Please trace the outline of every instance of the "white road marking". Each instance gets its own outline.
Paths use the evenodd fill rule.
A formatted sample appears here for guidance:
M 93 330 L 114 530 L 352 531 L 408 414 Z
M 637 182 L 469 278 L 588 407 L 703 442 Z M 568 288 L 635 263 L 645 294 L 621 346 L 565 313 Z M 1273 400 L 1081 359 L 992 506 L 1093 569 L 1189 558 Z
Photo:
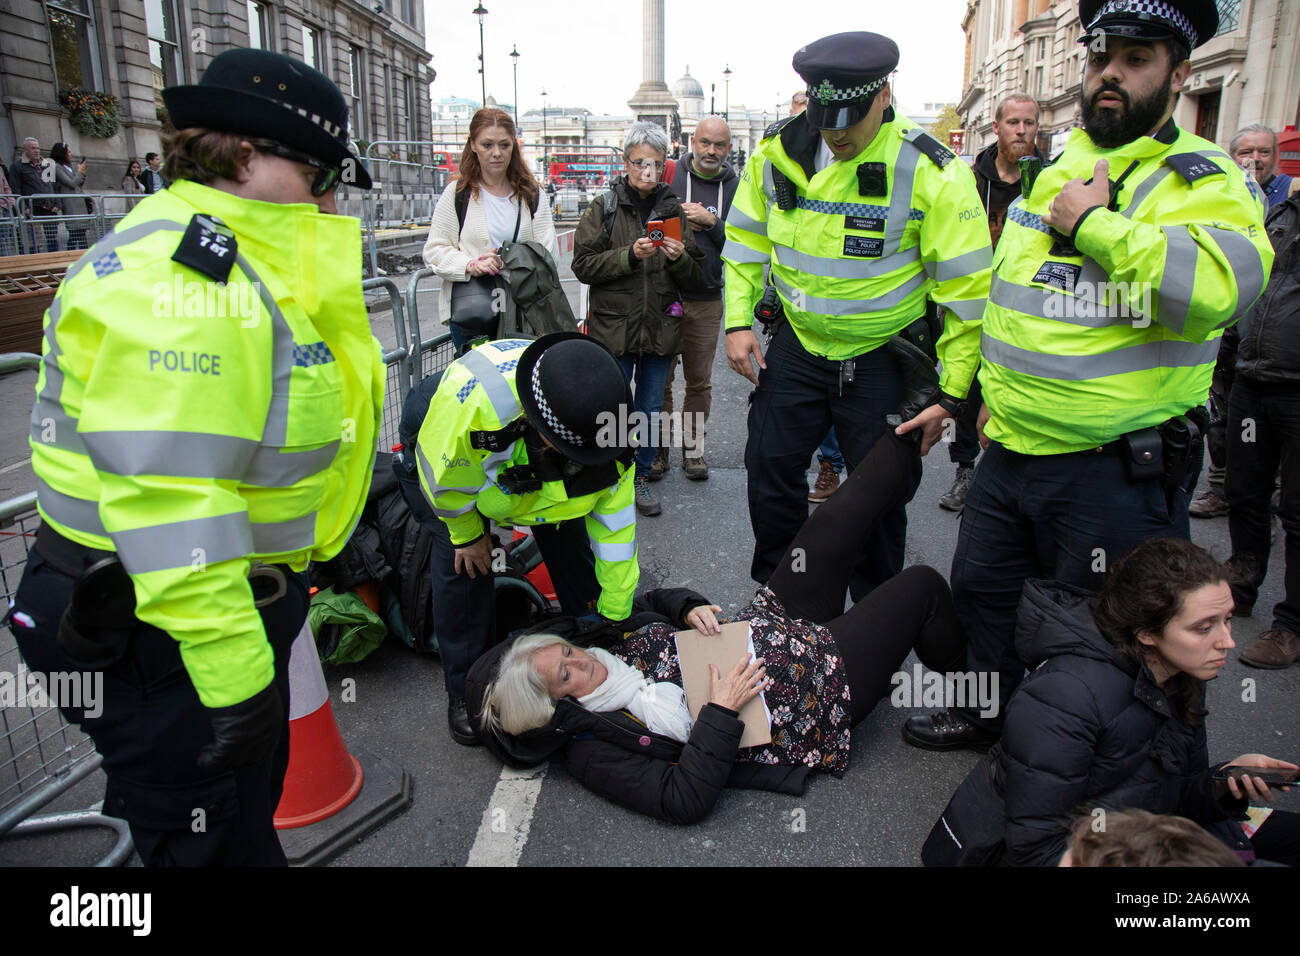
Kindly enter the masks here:
M 548 767 L 545 763 L 537 767 L 520 770 L 504 767 L 484 814 L 466 865 L 470 867 L 515 867 L 527 842 L 535 805 Z
M 21 459 L 3 467 L 0 467 L 0 474 L 4 474 L 22 467 L 30 465 L 31 461 L 30 457 L 29 458 Z

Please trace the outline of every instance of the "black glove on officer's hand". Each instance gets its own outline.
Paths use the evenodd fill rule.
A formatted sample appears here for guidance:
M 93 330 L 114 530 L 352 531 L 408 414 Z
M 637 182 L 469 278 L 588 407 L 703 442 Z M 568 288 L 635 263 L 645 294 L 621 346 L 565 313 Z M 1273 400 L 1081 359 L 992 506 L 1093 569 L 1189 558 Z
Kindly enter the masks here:
M 220 708 L 207 708 L 215 739 L 200 751 L 197 762 L 202 771 L 218 773 L 230 771 L 266 760 L 274 751 L 283 729 L 284 704 L 276 686 L 274 681 L 259 693 L 237 704 Z

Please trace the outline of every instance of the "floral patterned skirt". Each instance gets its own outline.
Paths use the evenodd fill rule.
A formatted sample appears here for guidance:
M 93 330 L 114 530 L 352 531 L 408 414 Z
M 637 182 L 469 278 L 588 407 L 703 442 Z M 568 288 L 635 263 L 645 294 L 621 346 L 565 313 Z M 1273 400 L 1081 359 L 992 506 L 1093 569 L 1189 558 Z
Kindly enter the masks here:
M 805 765 L 816 770 L 839 773 L 847 769 L 850 749 L 850 691 L 837 645 L 827 628 L 790 616 L 767 586 L 759 588 L 754 600 L 733 619 L 749 621 L 756 651 L 763 659 L 772 684 L 763 694 L 772 716 L 771 744 L 741 749 L 736 759 L 769 764 Z M 683 684 L 674 638 L 675 629 L 669 624 L 652 624 L 629 635 L 621 646 L 611 649 L 613 654 L 655 680 Z

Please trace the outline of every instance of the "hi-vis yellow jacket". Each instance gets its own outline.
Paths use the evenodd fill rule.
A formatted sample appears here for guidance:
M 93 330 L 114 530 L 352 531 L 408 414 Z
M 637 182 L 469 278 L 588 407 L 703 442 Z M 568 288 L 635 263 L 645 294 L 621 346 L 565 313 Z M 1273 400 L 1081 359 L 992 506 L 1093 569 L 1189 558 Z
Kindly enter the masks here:
M 992 416 L 985 434 L 1017 453 L 1052 454 L 1082 450 L 1107 443 L 1128 432 L 1157 424 L 1205 401 L 1223 329 L 1242 316 L 1262 291 L 1274 256 L 1262 223 L 1263 208 L 1258 187 L 1214 144 L 1169 125 L 1117 149 L 1102 150 L 1080 129 L 1074 130 L 1060 159 L 1040 174 L 1029 197 L 1012 203 L 995 257 L 989 305 L 982 321 L 982 341 L 970 327 L 963 336 L 940 342 L 940 359 L 966 368 L 971 355 L 982 354 L 980 381 Z M 1118 212 L 1099 207 L 1085 216 L 1074 237 L 1077 255 L 1053 254 L 1054 238 L 1041 217 L 1066 180 L 1091 177 L 1097 160 L 1107 159 L 1112 183 L 1137 161 L 1118 194 Z
M 138 618 L 173 635 L 203 705 L 216 708 L 237 703 L 264 689 L 273 678 L 273 656 L 247 580 L 252 558 L 302 569 L 341 550 L 359 518 L 371 480 L 385 378 L 379 344 L 371 335 L 360 288 L 361 244 L 357 219 L 320 213 L 315 206 L 250 201 L 182 180 L 143 201 L 69 270 L 45 317 L 45 339 L 29 438 L 42 518 L 64 536 L 91 548 L 115 551 L 134 582 Z M 236 234 L 237 258 L 225 286 L 172 259 L 194 214 L 217 216 Z
M 820 136 L 801 115 L 771 128 L 747 164 L 727 219 L 724 258 L 727 330 L 751 327 L 753 307 L 763 292 L 765 266 L 770 264 L 771 276 L 793 330 L 809 353 L 840 361 L 878 347 L 925 312 L 927 296 L 948 309 L 947 326 L 978 319 L 984 310 L 990 276 L 991 250 L 986 218 L 969 168 L 908 119 L 886 113 L 887 121 L 866 149 L 852 160 L 834 162 L 818 173 L 813 164 Z M 780 209 L 775 169 L 786 175 L 797 191 L 796 208 Z M 884 188 L 860 179 L 859 166 L 884 163 Z M 969 384 L 977 359 L 970 357 L 965 368 L 944 369 Z M 934 160 L 917 146 L 924 145 L 938 158 Z
M 474 542 L 486 532 L 484 516 L 506 526 L 548 524 L 584 517 L 601 591 L 597 610 L 608 619 L 622 620 L 629 616 L 639 576 L 633 488 L 634 470 L 617 463 L 618 480 L 614 485 L 594 493 L 569 498 L 562 481 L 543 481 L 541 491 L 519 494 L 508 493 L 497 481 L 503 469 L 530 462 L 525 441 L 520 438 L 499 453 L 471 447 L 471 432 L 500 430 L 522 416 L 514 371 L 529 341 L 500 339 L 473 349 L 447 368 L 432 399 L 417 440 L 417 462 L 422 490 L 438 517 L 447 525 L 452 543 L 458 547 Z

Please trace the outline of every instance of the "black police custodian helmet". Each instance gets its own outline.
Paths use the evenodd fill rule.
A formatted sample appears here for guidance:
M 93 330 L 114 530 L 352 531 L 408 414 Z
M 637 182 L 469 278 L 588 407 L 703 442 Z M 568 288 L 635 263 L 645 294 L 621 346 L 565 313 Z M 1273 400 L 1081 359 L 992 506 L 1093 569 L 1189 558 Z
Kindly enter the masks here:
M 631 390 L 616 357 L 605 345 L 577 332 L 560 332 L 541 337 L 527 347 L 517 363 L 516 380 L 519 401 L 530 423 L 567 458 L 584 465 L 605 464 L 620 456 L 627 448 L 622 430 L 633 407 Z
M 1138 39 L 1175 39 L 1181 41 L 1189 51 L 1210 39 L 1218 29 L 1219 15 L 1215 0 L 1079 0 L 1080 21 L 1085 30 L 1079 42 L 1091 43 L 1101 34 Z
M 854 126 L 866 116 L 877 94 L 898 64 L 899 50 L 893 41 L 881 35 L 868 32 L 846 32 L 822 38 L 801 48 L 793 57 L 793 68 L 807 83 L 807 101 L 806 114 L 809 122 L 817 129 L 844 129 Z
M 272 140 L 333 167 L 345 169 L 344 182 L 369 190 L 372 179 L 347 140 L 347 106 L 339 89 L 323 74 L 304 63 L 279 53 L 254 49 L 233 49 L 216 56 L 205 71 L 199 84 L 165 88 L 162 95 L 174 128 L 198 127 Z

